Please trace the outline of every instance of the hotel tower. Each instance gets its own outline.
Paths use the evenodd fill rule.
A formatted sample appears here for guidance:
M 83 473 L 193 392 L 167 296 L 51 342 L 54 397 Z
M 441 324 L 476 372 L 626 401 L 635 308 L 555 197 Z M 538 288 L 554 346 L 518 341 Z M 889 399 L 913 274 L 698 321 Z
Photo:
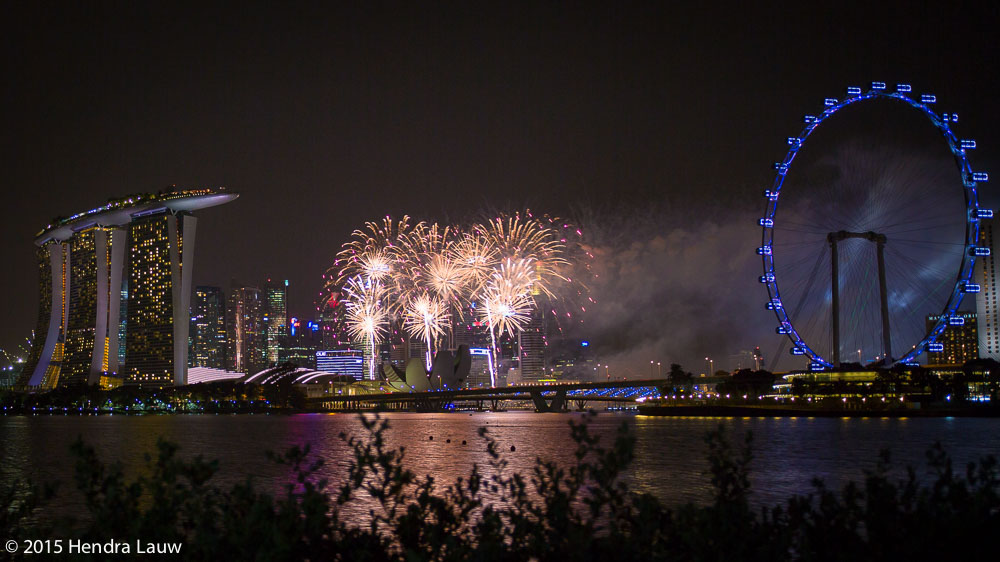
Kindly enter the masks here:
M 189 319 L 197 218 L 192 215 L 193 211 L 233 201 L 238 195 L 219 188 L 140 194 L 110 201 L 106 205 L 53 222 L 40 232 L 35 240 L 40 279 L 39 310 L 34 343 L 18 385 L 45 388 L 101 382 L 102 377 L 123 377 L 126 384 L 161 386 L 186 384 Z

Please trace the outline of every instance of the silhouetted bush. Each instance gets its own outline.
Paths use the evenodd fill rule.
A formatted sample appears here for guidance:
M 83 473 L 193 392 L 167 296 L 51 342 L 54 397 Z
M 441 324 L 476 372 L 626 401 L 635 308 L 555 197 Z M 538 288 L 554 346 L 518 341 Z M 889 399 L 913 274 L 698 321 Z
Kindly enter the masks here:
M 192 560 L 750 560 L 857 560 L 989 559 L 1000 523 L 1000 469 L 991 456 L 957 473 L 939 445 L 928 452 L 931 481 L 922 484 L 911 467 L 902 481 L 891 479 L 887 452 L 860 485 L 851 483 L 837 493 L 815 480 L 812 494 L 792 497 L 782 504 L 754 510 L 750 502 L 751 435 L 741 444 L 731 444 L 722 426 L 707 436 L 712 499 L 707 505 L 666 506 L 651 495 L 630 492 L 622 475 L 633 459 L 634 437 L 623 423 L 610 447 L 602 447 L 585 423 L 570 422 L 576 461 L 565 467 L 539 459 L 530 474 L 512 473 L 487 429 L 480 430 L 490 457 L 489 471 L 474 465 L 468 477 L 440 486 L 432 476 L 419 477 L 404 466 L 405 450 L 388 447 L 384 438 L 388 423 L 383 419 L 362 417 L 365 436 L 341 435 L 353 453 L 344 483 L 335 487 L 317 475 L 324 461 L 311 455 L 308 445 L 271 458 L 289 467 L 294 477 L 276 497 L 259 489 L 250 479 L 224 490 L 211 481 L 218 468 L 216 461 L 178 459 L 177 446 L 161 440 L 147 475 L 127 479 L 120 463 L 103 464 L 92 448 L 79 441 L 72 447 L 77 457 L 76 479 L 90 513 L 85 523 L 44 528 L 29 518 L 47 494 L 42 490 L 24 487 L 2 491 L 4 537 L 77 537 L 96 542 L 117 539 L 183 543 L 182 558 Z M 372 506 L 365 521 L 353 520 L 345 507 L 361 500 Z

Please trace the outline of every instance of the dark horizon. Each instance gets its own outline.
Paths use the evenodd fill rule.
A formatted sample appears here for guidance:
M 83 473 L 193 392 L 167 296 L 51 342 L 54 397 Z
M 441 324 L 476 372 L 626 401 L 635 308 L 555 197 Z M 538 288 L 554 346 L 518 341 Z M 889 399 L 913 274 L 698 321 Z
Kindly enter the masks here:
M 985 3 L 959 8 L 893 3 L 856 9 L 794 5 L 766 10 L 634 5 L 572 10 L 533 5 L 421 7 L 242 7 L 238 14 L 217 6 L 188 11 L 170 6 L 14 7 L 5 24 L 4 149 L 9 219 L 3 222 L 7 317 L 0 330 L 0 347 L 13 349 L 36 324 L 38 275 L 32 254 L 34 235 L 54 217 L 86 210 L 125 194 L 177 187 L 226 187 L 241 194 L 236 203 L 200 211 L 194 284 L 228 287 L 232 278 L 259 284 L 269 277 L 290 280 L 289 316 L 307 317 L 336 251 L 364 221 L 407 214 L 418 220 L 464 222 L 485 208 L 508 207 L 601 221 L 583 226 L 605 241 L 616 228 L 626 230 L 649 256 L 641 276 L 663 284 L 670 244 L 689 243 L 706 251 L 670 260 L 671 268 L 709 277 L 753 259 L 754 219 L 764 206 L 759 194 L 773 179 L 772 161 L 780 159 L 803 114 L 820 111 L 824 97 L 843 96 L 846 86 L 904 82 L 937 95 L 939 109 L 961 114 L 955 130 L 980 144 L 970 157 L 976 169 L 998 172 L 998 110 L 990 99 L 997 90 L 995 29 L 1000 21 L 997 5 Z M 627 342 L 610 351 L 648 354 L 695 369 L 706 348 L 720 354 L 760 345 L 766 352 L 777 346 L 772 317 L 760 305 L 766 297 L 752 277 L 733 281 L 717 306 L 678 312 L 665 287 L 626 299 L 648 330 L 663 330 L 684 318 L 712 315 L 682 342 Z M 982 195 L 992 199 L 993 183 L 985 183 Z

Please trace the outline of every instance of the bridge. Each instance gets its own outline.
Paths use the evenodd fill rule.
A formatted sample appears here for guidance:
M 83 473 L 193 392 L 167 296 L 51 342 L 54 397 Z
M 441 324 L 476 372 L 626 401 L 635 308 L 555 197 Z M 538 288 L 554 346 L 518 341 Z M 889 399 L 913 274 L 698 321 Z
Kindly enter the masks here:
M 387 392 L 374 389 L 368 392 L 348 393 L 341 391 L 327 395 L 307 398 L 309 408 L 327 410 L 398 410 L 439 411 L 451 408 L 460 403 L 479 409 L 499 410 L 503 402 L 514 401 L 532 402 L 537 412 L 566 411 L 571 404 L 582 410 L 589 401 L 634 404 L 639 397 L 659 397 L 661 388 L 673 383 L 666 379 L 647 379 L 578 383 L 532 384 L 503 387 L 440 389 L 423 392 Z M 715 384 L 729 379 L 729 377 L 698 377 L 691 380 L 692 385 Z

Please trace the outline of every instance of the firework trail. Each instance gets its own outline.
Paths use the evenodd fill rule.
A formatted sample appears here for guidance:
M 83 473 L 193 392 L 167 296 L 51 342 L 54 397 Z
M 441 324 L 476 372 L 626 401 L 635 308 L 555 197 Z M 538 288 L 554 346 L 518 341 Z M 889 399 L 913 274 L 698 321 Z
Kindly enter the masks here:
M 449 317 L 447 309 L 443 304 L 426 293 L 411 300 L 405 310 L 404 321 L 404 328 L 413 336 L 424 340 L 427 346 L 426 363 L 429 372 L 432 367 L 432 342 L 442 335 L 449 322 Z
M 367 340 L 370 344 L 371 358 L 369 362 L 369 379 L 375 379 L 376 345 L 381 342 L 381 337 L 387 327 L 388 317 L 387 311 L 382 302 L 385 292 L 383 287 L 378 281 L 364 278 L 359 275 L 348 280 L 348 285 L 344 288 L 345 300 L 346 318 L 348 333 L 357 340 L 363 341 Z
M 530 319 L 533 302 L 530 297 L 531 281 L 531 268 L 528 260 L 519 260 L 515 261 L 508 259 L 495 274 L 486 287 L 481 299 L 482 305 L 479 310 L 480 317 L 486 324 L 491 338 L 491 350 L 490 373 L 492 386 L 496 385 L 495 358 L 497 347 L 496 338 L 505 332 L 512 337 L 524 328 Z
M 496 267 L 500 260 L 500 251 L 490 244 L 481 227 L 477 226 L 473 228 L 471 232 L 464 233 L 458 241 L 450 248 L 452 260 L 463 270 L 467 290 L 467 295 L 470 299 L 481 293 L 485 286 L 492 276 Z

